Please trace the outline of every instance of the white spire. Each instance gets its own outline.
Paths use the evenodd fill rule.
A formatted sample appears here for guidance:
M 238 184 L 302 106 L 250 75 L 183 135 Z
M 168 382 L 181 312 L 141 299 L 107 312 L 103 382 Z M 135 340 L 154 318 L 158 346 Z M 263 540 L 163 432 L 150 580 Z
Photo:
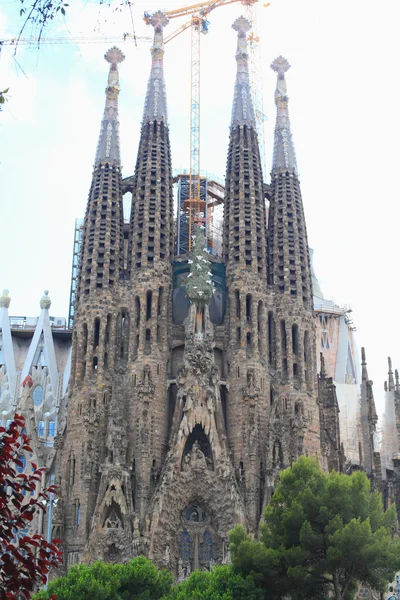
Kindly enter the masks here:
M 126 58 L 118 48 L 113 47 L 104 56 L 105 60 L 110 63 L 110 67 L 106 91 L 106 99 L 104 113 L 96 155 L 95 166 L 97 166 L 102 162 L 108 162 L 120 165 L 119 129 L 118 112 L 118 97 L 120 89 L 118 69 L 117 65 Z
M 247 45 L 247 33 L 251 28 L 251 22 L 242 16 L 235 20 L 232 27 L 238 33 L 237 52 L 236 50 L 237 71 L 234 90 L 234 96 L 232 110 L 231 126 L 244 125 L 255 128 L 255 117 L 252 99 L 249 74 L 249 59 Z
M 275 95 L 275 103 L 277 107 L 277 114 L 274 138 L 274 146 L 272 170 L 288 170 L 297 174 L 297 164 L 290 126 L 287 90 L 285 76 L 285 72 L 289 70 L 290 66 L 289 62 L 280 55 L 271 65 L 271 69 L 278 73 Z
M 163 62 L 164 52 L 163 29 L 168 23 L 168 18 L 163 11 L 158 11 L 149 17 L 149 21 L 154 29 L 154 41 L 151 49 L 152 63 L 146 96 L 143 117 L 143 123 L 154 121 L 167 121 L 167 106 Z

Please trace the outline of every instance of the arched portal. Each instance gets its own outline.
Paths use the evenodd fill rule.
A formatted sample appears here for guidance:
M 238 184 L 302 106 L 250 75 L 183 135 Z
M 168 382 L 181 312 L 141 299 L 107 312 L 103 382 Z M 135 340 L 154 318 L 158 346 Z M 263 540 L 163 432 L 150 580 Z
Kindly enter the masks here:
M 199 423 L 193 429 L 188 438 L 184 450 L 182 457 L 181 470 L 187 470 L 191 466 L 199 466 L 197 467 L 205 466 L 210 470 L 214 471 L 214 464 L 212 450 L 209 440 L 203 428 Z

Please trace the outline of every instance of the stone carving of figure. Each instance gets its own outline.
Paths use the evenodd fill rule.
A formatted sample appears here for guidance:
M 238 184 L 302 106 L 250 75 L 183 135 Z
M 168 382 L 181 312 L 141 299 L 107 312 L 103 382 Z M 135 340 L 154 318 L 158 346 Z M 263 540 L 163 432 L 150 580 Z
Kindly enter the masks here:
M 184 458 L 183 465 L 183 471 L 187 472 L 188 471 L 190 467 L 191 457 L 190 453 L 187 453 Z
M 194 468 L 203 468 L 208 467 L 208 461 L 205 455 L 201 449 L 199 442 L 196 440 L 193 445 L 191 455 L 191 462 Z

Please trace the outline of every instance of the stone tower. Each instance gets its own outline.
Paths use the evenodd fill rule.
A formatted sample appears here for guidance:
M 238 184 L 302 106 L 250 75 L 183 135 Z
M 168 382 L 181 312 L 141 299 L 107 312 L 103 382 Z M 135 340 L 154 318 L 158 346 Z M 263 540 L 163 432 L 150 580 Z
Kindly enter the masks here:
M 268 272 L 268 370 L 272 376 L 270 390 L 271 415 L 269 433 L 272 468 L 279 462 L 284 465 L 289 464 L 303 453 L 320 456 L 320 417 L 317 399 L 317 384 L 315 338 L 315 325 L 313 316 L 311 270 L 306 227 L 296 160 L 290 125 L 285 74 L 290 67 L 286 59 L 279 57 L 270 66 L 277 74 L 275 101 L 277 109 L 271 182 L 267 240 Z
M 58 444 L 60 449 L 57 470 L 61 480 L 63 538 L 66 549 L 66 566 L 82 560 L 84 549 L 92 530 L 95 517 L 101 509 L 98 502 L 100 486 L 104 486 L 104 464 L 110 452 L 107 442 L 110 432 L 107 405 L 115 402 L 111 392 L 114 376 L 114 339 L 117 328 L 116 316 L 120 310 L 120 280 L 123 264 L 123 224 L 121 186 L 121 173 L 118 128 L 118 99 L 119 89 L 118 66 L 125 58 L 119 49 L 113 48 L 106 53 L 105 58 L 110 64 L 105 107 L 87 206 L 84 224 L 77 291 L 76 318 L 73 336 L 73 353 L 68 411 Z M 124 432 L 120 426 L 118 434 L 125 439 Z
M 117 105 L 119 91 L 117 66 L 124 57 L 115 47 L 105 55 L 110 67 L 104 115 L 84 225 L 73 339 L 72 375 L 66 419 L 57 440 L 62 502 L 57 507 L 56 520 L 65 544 L 66 567 L 83 560 L 124 561 L 138 554 L 145 554 L 183 579 L 194 569 L 208 569 L 213 563 L 229 561 L 228 531 L 238 522 L 256 534 L 262 510 L 272 494 L 279 471 L 304 453 L 317 456 L 325 468 L 340 464 L 336 398 L 325 380 L 319 386 L 324 401 L 318 403 L 314 325 L 309 257 L 305 221 L 289 121 L 285 74 L 290 65 L 280 56 L 272 65 L 278 76 L 276 93 L 277 117 L 271 186 L 263 183 L 254 111 L 251 96 L 246 36 L 251 24 L 242 16 L 232 25 L 237 34 L 237 66 L 227 164 L 222 259 L 208 255 L 203 227 L 194 224 L 191 255 L 174 256 L 172 173 L 163 62 L 163 30 L 169 20 L 161 11 L 149 17 L 154 30 L 150 77 L 148 83 L 135 172 L 130 181 L 132 200 L 129 234 L 124 245 Z M 268 229 L 265 199 L 270 200 Z

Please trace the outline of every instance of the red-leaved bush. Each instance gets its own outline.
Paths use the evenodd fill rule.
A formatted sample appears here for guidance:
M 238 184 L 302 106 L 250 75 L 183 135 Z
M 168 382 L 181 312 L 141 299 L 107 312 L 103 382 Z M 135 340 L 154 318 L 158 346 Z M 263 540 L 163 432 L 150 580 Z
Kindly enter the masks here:
M 24 432 L 24 417 L 16 414 L 8 428 L 0 427 L 0 600 L 23 598 L 28 600 L 37 585 L 46 583 L 47 575 L 51 567 L 61 565 L 62 555 L 57 546 L 59 539 L 49 543 L 38 533 L 31 536 L 26 534 L 36 511 L 40 510 L 44 511 L 50 493 L 57 493 L 54 486 L 42 490 L 39 494 L 35 494 L 37 483 L 41 481 L 44 469 L 31 462 L 32 472 L 28 474 L 19 471 L 25 465 L 21 459 L 25 452 L 33 452 L 29 445 L 30 439 Z

